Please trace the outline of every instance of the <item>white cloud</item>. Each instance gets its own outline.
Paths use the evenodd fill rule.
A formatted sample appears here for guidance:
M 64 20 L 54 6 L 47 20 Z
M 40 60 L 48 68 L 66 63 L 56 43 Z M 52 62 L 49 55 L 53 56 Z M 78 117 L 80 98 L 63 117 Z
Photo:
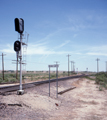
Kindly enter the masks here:
M 58 50 L 60 51 L 56 50 L 62 47 L 63 47 L 71 41 L 65 41 L 65 42 L 56 47 L 52 48 L 47 47 L 47 43 L 46 42 L 38 43 L 40 42 L 33 44 L 29 44 L 27 50 L 27 54 L 30 55 L 45 55 L 45 56 L 53 54 L 66 54 L 67 52 L 67 54 L 71 51 L 64 51 Z M 14 54 L 15 52 L 13 48 L 13 45 L 8 44 L 3 46 L 2 46 L 0 50 L 1 52 L 10 54 Z M 23 48 L 22 51 L 23 53 Z
M 90 52 L 86 54 L 90 55 L 94 55 L 103 56 L 107 56 L 107 53 L 102 53 L 94 52 Z
M 107 45 L 101 45 L 103 46 L 98 46 L 90 47 L 90 51 L 89 51 L 85 54 L 90 55 L 96 55 L 103 56 L 107 56 Z
M 8 45 L 3 45 L 0 50 L 1 52 L 6 53 L 15 53 L 14 48 L 13 50 L 13 45 L 7 44 Z
M 63 47 L 69 43 L 70 43 L 70 40 L 66 40 L 66 41 L 55 47 L 53 48 L 55 49 L 59 49 Z
M 56 47 L 52 49 L 51 47 L 51 49 L 47 47 L 48 46 L 41 44 L 43 43 L 39 44 L 35 44 L 37 45 L 30 44 L 28 48 L 27 53 L 28 54 L 35 55 L 33 54 L 45 55 L 58 54 L 65 54 L 70 52 L 66 51 L 59 51 L 54 49 L 59 48 L 60 48 L 64 46 L 68 43 L 69 43 L 69 41 L 65 41 L 67 42 L 61 44 L 61 45 L 58 46 L 60 47 Z
M 67 50 L 61 50 L 60 48 L 64 47 L 65 46 L 70 43 L 70 40 L 68 40 L 66 41 L 61 44 L 57 46 L 52 48 L 48 47 L 48 44 L 45 42 L 33 44 L 29 44 L 27 50 L 27 54 L 30 55 L 44 55 L 42 56 L 47 58 L 47 56 L 52 55 L 59 55 L 68 54 L 83 55 L 96 55 L 103 56 L 107 56 L 107 45 L 95 46 L 83 46 L 83 45 L 81 46 L 75 45 L 72 47 L 72 51 L 70 50 L 71 51 Z M 5 49 L 3 45 L 0 50 L 0 52 L 11 54 L 15 54 L 15 52 L 13 48 L 13 45 L 7 44 L 6 46 L 5 44 Z M 76 48 L 78 47 L 79 49 Z

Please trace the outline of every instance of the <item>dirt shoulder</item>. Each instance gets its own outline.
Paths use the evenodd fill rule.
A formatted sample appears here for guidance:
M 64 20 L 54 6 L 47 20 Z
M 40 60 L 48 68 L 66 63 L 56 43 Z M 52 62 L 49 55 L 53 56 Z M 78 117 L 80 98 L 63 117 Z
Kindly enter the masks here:
M 56 98 L 56 83 L 51 83 L 51 95 L 49 98 L 49 85 L 45 84 L 28 89 L 25 90 L 25 94 L 23 95 L 17 95 L 16 92 L 6 93 L 6 95 L 2 96 L 0 94 L 0 103 L 4 103 L 5 104 L 0 104 L 0 120 L 107 120 L 107 94 L 107 90 L 101 91 L 100 92 L 98 88 L 94 81 L 86 80 L 88 79 L 84 79 L 80 78 L 82 79 L 73 79 L 65 81 L 60 81 L 59 83 L 58 90 L 59 92 L 64 90 L 73 86 L 76 86 L 76 88 L 65 93 L 61 95 L 58 95 L 58 98 Z M 7 104 L 14 104 L 14 106 L 9 105 Z M 17 104 L 21 105 L 22 106 L 18 106 Z

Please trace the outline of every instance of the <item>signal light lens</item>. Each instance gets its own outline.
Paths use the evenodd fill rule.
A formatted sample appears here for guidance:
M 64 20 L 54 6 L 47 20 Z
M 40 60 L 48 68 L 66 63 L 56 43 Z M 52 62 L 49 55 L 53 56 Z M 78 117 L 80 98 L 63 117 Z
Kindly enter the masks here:
M 14 22 L 15 20 L 15 31 L 20 32 L 18 33 L 23 33 L 24 29 L 24 20 L 22 18 L 18 19 L 20 18 L 15 18 Z
M 14 49 L 16 52 L 20 51 L 21 47 L 21 45 L 20 41 L 15 41 L 14 44 Z

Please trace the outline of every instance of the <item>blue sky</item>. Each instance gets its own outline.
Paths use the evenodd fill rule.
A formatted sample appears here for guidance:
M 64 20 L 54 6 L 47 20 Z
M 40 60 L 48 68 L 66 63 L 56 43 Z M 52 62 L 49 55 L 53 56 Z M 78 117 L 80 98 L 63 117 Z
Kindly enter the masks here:
M 48 64 L 54 64 L 58 60 L 60 65 L 58 70 L 64 70 L 64 71 L 68 70 L 68 60 L 67 55 L 70 54 L 69 60 L 75 62 L 75 68 L 78 68 L 79 71 L 85 71 L 88 66 L 88 71 L 97 71 L 97 64 L 96 59 L 98 58 L 100 59 L 99 64 L 99 71 L 106 71 L 106 66 L 105 61 L 107 61 L 107 0 L 17 0 L 19 1 L 13 0 L 1 0 L 0 3 L 0 31 L 0 54 L 4 53 L 6 56 L 4 57 L 5 65 L 5 70 L 13 70 L 16 68 L 15 64 L 12 64 L 12 60 L 16 60 L 16 54 L 13 49 L 13 45 L 16 40 L 18 40 L 18 34 L 15 30 L 14 21 L 15 18 L 24 18 L 24 35 L 26 30 L 29 35 L 26 59 L 27 63 L 26 70 L 48 70 Z M 0 58 L 1 66 L 0 64 L 0 69 L 2 69 L 2 62 Z M 71 71 L 71 62 L 70 65 L 69 63 Z M 51 69 L 55 71 L 55 68 Z

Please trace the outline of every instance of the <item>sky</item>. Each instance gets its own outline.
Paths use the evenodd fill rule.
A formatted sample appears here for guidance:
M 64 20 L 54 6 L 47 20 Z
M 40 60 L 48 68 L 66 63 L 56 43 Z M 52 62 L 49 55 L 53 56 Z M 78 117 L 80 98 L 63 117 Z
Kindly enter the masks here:
M 23 39 L 23 42 L 27 42 L 26 57 L 21 58 L 26 60 L 26 70 L 35 71 L 49 70 L 48 65 L 54 64 L 57 60 L 59 63 L 59 71 L 68 71 L 68 59 L 67 55 L 69 54 L 69 70 L 71 70 L 71 61 L 75 61 L 75 70 L 82 71 L 86 71 L 86 68 L 88 68 L 88 71 L 97 71 L 97 63 L 96 59 L 99 58 L 99 71 L 106 71 L 107 51 L 107 0 L 0 0 L 0 55 L 6 54 L 4 57 L 4 70 L 16 70 L 16 64 L 13 64 L 12 60 L 16 60 L 16 53 L 13 47 L 15 41 L 19 39 L 19 32 L 15 31 L 15 27 L 14 18 L 22 18 L 24 21 L 24 30 L 23 34 L 29 34 L 28 43 L 26 39 Z M 2 70 L 2 57 L 0 56 L 0 70 Z M 51 68 L 51 70 L 55 70 L 55 68 Z M 25 36 L 22 37 L 25 38 Z

